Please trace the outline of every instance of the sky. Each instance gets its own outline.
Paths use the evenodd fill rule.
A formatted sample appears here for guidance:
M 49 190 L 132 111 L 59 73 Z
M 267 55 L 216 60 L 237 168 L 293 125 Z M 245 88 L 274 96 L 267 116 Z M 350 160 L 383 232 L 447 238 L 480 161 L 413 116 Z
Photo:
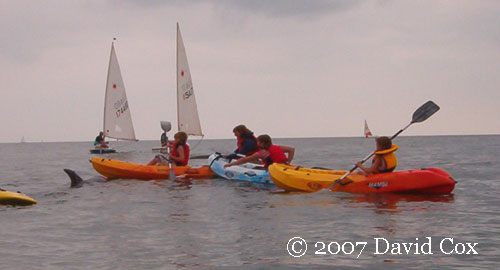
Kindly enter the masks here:
M 447 135 L 500 134 L 500 1 L 331 1 L 267 0 L 121 1 L 50 1 L 0 0 L 0 142 L 19 142 L 23 136 L 27 142 L 54 141 L 91 141 L 102 128 L 105 86 L 112 38 L 116 38 L 115 47 L 123 78 L 137 138 L 141 140 L 160 139 L 160 120 L 171 121 L 176 128 L 176 23 L 179 22 L 188 58 L 203 131 L 206 139 L 233 138 L 232 129 L 239 124 L 245 124 L 258 135 L 267 133 L 273 137 L 340 137 L 363 136 L 364 119 L 375 135 L 391 135 L 408 124 L 414 111 L 428 100 L 432 100 L 442 108 L 425 122 L 413 125 L 402 135 Z

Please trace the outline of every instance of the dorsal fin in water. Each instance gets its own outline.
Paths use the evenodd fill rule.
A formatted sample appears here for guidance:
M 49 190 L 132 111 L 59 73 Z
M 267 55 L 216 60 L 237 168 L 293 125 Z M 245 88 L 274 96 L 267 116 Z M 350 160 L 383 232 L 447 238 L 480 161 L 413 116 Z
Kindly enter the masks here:
M 77 175 L 75 171 L 68 169 L 64 169 L 64 172 L 70 177 L 71 181 L 71 188 L 77 188 L 82 186 L 83 184 L 83 179 L 78 175 Z

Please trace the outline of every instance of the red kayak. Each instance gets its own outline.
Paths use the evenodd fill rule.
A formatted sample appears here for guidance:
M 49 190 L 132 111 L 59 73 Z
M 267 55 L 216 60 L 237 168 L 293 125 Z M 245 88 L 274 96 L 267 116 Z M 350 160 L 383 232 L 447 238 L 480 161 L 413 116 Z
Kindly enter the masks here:
M 420 169 L 403 171 L 399 171 L 388 173 L 375 174 L 361 177 L 352 176 L 345 179 L 332 188 L 331 191 L 357 193 L 401 192 L 433 194 L 447 194 L 451 193 L 455 186 L 456 181 L 444 170 L 437 168 L 429 168 L 425 169 Z
M 455 186 L 455 180 L 444 170 L 437 168 L 426 168 L 368 175 L 360 174 L 350 174 L 341 182 L 337 184 L 330 190 L 336 192 L 363 193 L 380 193 L 389 192 L 412 193 L 439 194 L 446 194 L 451 193 Z M 298 191 L 313 192 L 330 187 L 333 183 L 344 175 L 346 171 L 320 169 L 311 169 L 275 163 L 269 167 L 269 171 L 271 178 L 276 185 L 281 188 L 288 191 Z

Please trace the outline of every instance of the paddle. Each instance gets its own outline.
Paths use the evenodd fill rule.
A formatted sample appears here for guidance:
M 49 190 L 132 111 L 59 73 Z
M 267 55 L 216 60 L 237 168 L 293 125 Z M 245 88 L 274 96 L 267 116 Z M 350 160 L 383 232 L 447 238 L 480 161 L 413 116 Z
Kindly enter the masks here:
M 170 147 L 167 146 L 167 155 L 169 171 L 169 180 L 175 180 L 176 178 L 174 169 L 172 167 L 170 155 Z M 164 133 L 166 133 L 171 130 L 171 123 L 168 121 L 160 121 L 161 128 L 166 132 Z M 167 143 L 168 141 L 168 135 L 167 137 Z
M 207 158 L 211 155 L 196 155 L 198 156 L 193 156 L 189 158 L 191 159 L 209 159 Z
M 176 178 L 174 169 L 172 168 L 170 154 L 170 147 L 167 147 L 168 162 L 169 172 L 169 180 L 175 180 Z
M 411 122 L 405 127 L 394 134 L 390 139 L 392 140 L 395 138 L 410 126 L 414 123 L 419 123 L 424 121 L 427 119 L 441 108 L 432 101 L 428 101 L 417 109 L 413 114 Z M 343 180 L 359 166 L 355 165 L 340 178 L 333 183 L 329 188 L 331 189 Z M 364 158 L 360 163 L 363 163 L 374 155 L 376 151 L 374 151 Z

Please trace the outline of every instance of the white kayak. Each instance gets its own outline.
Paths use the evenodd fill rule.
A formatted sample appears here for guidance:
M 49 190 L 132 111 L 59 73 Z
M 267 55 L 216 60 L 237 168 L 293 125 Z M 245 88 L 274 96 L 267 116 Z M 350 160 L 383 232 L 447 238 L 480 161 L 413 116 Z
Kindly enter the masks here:
M 211 170 L 220 177 L 231 180 L 253 182 L 257 183 L 274 185 L 272 181 L 266 168 L 260 164 L 248 163 L 232 166 L 224 169 L 224 165 L 230 162 L 228 159 L 224 158 L 218 153 L 215 153 L 209 156 L 208 160 Z

